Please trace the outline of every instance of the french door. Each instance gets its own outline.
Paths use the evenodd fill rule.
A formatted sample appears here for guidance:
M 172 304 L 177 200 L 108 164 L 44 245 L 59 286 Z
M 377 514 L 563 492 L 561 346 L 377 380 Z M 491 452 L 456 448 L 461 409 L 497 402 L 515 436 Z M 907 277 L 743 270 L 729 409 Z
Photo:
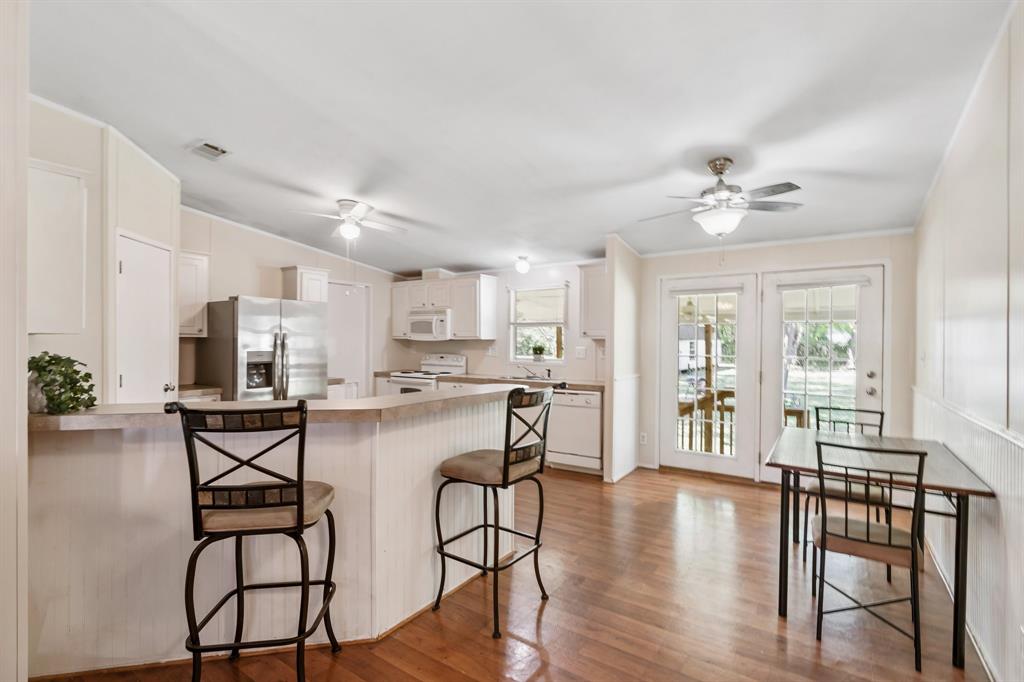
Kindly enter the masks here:
M 757 431 L 758 413 L 757 376 L 758 372 L 757 293 L 756 275 L 745 275 L 665 280 L 662 287 L 660 433 L 661 464 L 749 478 L 756 477 L 758 457 Z
M 779 481 L 778 471 L 762 466 L 784 425 L 815 428 L 815 407 L 831 408 L 833 417 L 839 418 L 844 410 L 855 408 L 881 410 L 883 403 L 884 274 L 882 266 L 764 274 L 763 279 L 761 422 L 762 480 Z

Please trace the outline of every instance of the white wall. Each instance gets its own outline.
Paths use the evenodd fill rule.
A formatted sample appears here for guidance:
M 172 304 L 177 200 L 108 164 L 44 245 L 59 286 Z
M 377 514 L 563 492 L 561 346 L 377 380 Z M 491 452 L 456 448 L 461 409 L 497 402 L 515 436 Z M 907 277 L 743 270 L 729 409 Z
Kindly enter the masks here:
M 639 463 L 639 428 L 640 407 L 639 394 L 641 387 L 640 338 L 655 338 L 654 328 L 641 325 L 640 317 L 642 261 L 637 253 L 617 235 L 610 235 L 605 242 L 611 311 L 611 337 L 608 341 L 608 388 L 605 399 L 605 479 L 615 482 L 636 469 Z
M 511 269 L 484 273 L 497 277 L 497 339 L 493 341 L 460 341 L 434 342 L 398 341 L 409 353 L 407 366 L 394 366 L 387 369 L 405 369 L 419 366 L 419 357 L 425 353 L 461 353 L 466 355 L 470 374 L 524 375 L 520 365 L 525 365 L 538 372 L 550 368 L 554 378 L 583 380 L 602 379 L 604 372 L 604 342 L 580 336 L 580 275 L 578 264 L 557 264 L 546 266 L 535 266 L 525 275 Z M 568 281 L 568 316 L 565 341 L 566 359 L 561 363 L 512 363 L 509 358 L 510 350 L 510 292 L 514 289 L 564 285 Z M 575 358 L 575 350 L 583 347 L 586 358 Z
M 657 378 L 660 371 L 657 348 L 657 331 L 659 327 L 659 280 L 668 277 L 745 273 L 760 274 L 771 271 L 836 267 L 845 265 L 882 264 L 887 268 L 887 281 L 891 283 L 891 313 L 886 320 L 890 327 L 891 343 L 885 369 L 889 377 L 888 394 L 887 430 L 893 434 L 909 434 L 912 427 L 912 409 L 915 267 L 914 238 L 908 233 L 846 238 L 749 247 L 723 251 L 715 250 L 644 257 L 642 267 L 641 320 L 640 371 L 642 378 L 640 401 L 640 431 L 648 434 L 648 445 L 640 446 L 640 466 L 656 466 L 657 460 L 656 422 L 658 405 Z M 770 444 L 762 444 L 762 448 L 771 448 Z
M 28 337 L 29 354 L 34 355 L 44 350 L 74 357 L 85 364 L 93 375 L 98 400 L 104 400 L 102 260 L 103 256 L 103 233 L 102 208 L 104 181 L 103 150 L 103 124 L 42 100 L 34 99 L 30 103 L 30 121 L 29 154 L 31 158 L 84 171 L 87 201 L 85 285 L 85 327 L 81 334 L 33 334 Z
M 417 355 L 390 338 L 390 284 L 397 277 L 390 273 L 193 209 L 182 207 L 180 249 L 210 254 L 210 301 L 219 301 L 238 294 L 278 298 L 282 295 L 282 266 L 302 265 L 328 269 L 332 280 L 364 283 L 370 285 L 372 298 L 371 370 L 419 364 Z M 181 339 L 178 383 L 187 385 L 195 381 L 195 339 Z
M 1024 435 L 1024 213 L 1024 9 L 1016 7 L 1007 31 L 1001 36 L 969 102 L 917 227 L 918 301 L 916 388 L 914 399 L 916 436 L 942 440 L 996 491 L 997 499 L 972 499 L 969 526 L 968 627 L 992 675 L 997 680 L 1024 680 L 1021 627 L 1024 623 Z M 953 572 L 954 529 L 951 520 L 928 520 L 927 534 L 939 567 L 948 582 Z
M 27 355 L 25 282 L 27 207 L 27 178 L 29 147 L 28 73 L 28 2 L 1 2 L 0 7 L 0 386 L 4 387 L 0 395 L 0 680 L 21 681 L 27 679 L 27 506 L 26 359 Z

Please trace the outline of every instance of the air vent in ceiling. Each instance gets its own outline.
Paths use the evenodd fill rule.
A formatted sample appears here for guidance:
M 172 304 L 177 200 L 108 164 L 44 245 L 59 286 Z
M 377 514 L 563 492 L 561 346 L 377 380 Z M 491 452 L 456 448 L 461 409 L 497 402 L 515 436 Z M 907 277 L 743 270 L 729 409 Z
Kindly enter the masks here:
M 211 160 L 216 160 L 229 153 L 226 149 L 213 144 L 209 142 L 202 141 L 191 149 L 197 154 Z

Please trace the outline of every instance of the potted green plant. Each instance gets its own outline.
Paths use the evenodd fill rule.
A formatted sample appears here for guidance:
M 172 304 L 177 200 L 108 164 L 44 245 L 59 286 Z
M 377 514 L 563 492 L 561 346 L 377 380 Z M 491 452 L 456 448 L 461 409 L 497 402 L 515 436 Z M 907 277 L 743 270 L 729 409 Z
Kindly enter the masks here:
M 28 362 L 28 395 L 30 412 L 46 412 L 52 414 L 64 414 L 95 406 L 96 401 L 91 372 L 81 370 L 86 366 L 72 357 L 53 354 L 45 351 L 30 358 Z
M 532 346 L 533 360 L 539 362 L 543 361 L 546 352 L 546 348 L 543 344 L 539 344 L 539 343 Z

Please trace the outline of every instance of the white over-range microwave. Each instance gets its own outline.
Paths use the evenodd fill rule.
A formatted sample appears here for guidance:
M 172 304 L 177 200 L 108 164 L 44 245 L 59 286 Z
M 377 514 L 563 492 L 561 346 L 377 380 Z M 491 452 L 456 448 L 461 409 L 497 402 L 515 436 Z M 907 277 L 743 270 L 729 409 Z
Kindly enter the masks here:
M 451 339 L 452 315 L 451 309 L 442 308 L 440 309 L 418 310 L 410 312 L 408 321 L 410 340 L 429 341 L 441 341 Z

